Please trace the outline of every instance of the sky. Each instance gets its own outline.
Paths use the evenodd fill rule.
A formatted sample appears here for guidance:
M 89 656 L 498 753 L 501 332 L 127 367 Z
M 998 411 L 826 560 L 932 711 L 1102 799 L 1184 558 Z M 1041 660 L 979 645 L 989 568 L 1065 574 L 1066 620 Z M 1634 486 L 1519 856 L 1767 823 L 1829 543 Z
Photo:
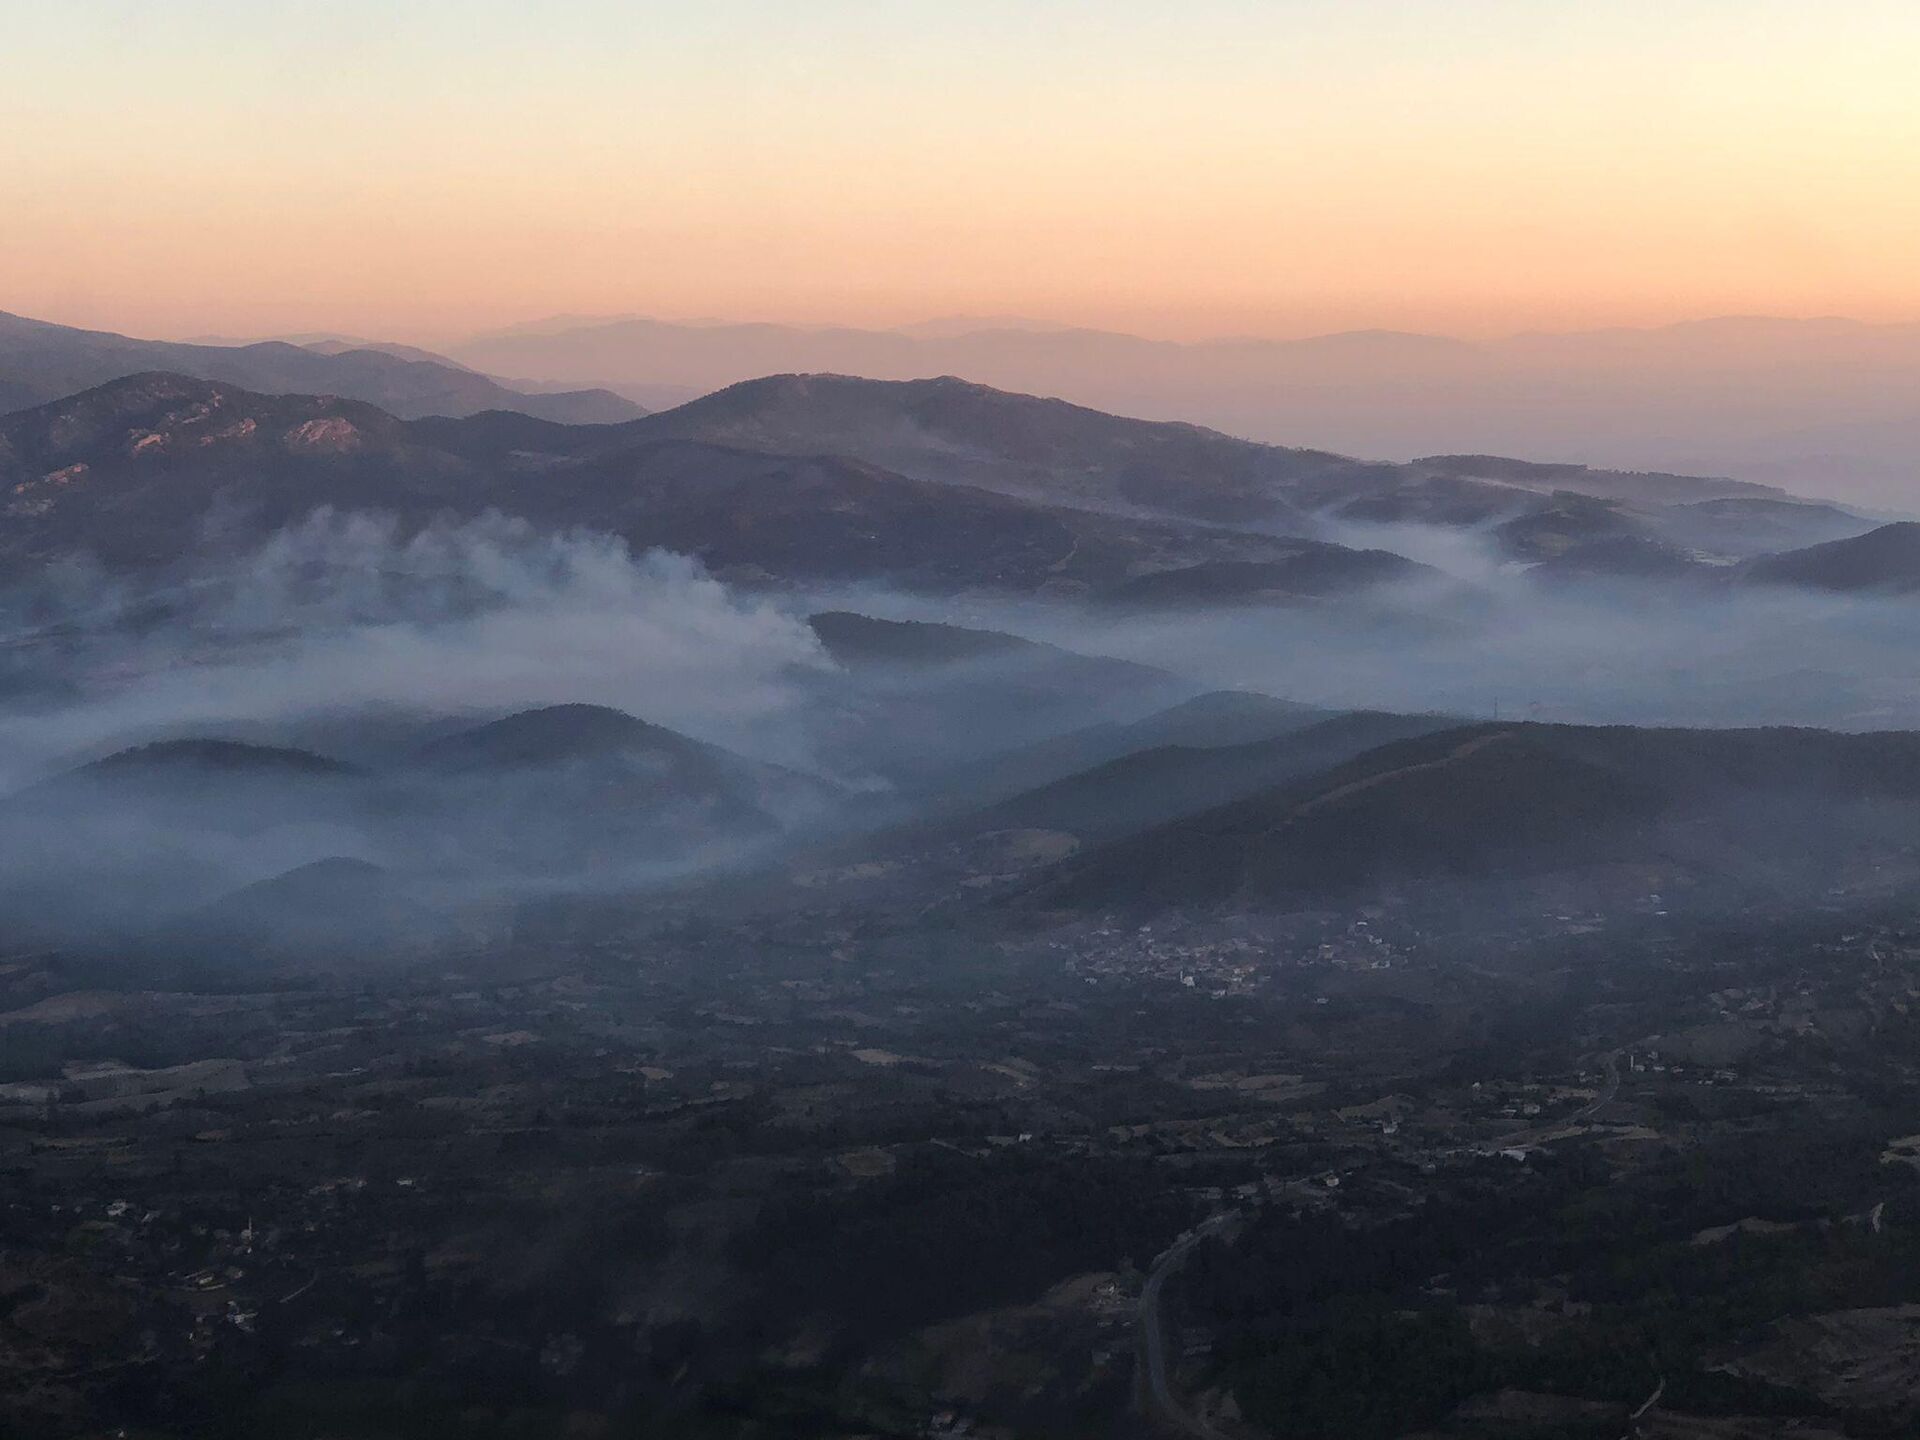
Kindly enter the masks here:
M 272 0 L 0 0 L 9 63 L 0 94 L 0 310 L 157 337 L 320 331 L 431 341 L 554 313 L 890 324 L 952 314 L 1017 314 L 1177 338 L 1381 327 L 1475 334 L 1669 321 L 1730 312 L 1920 320 L 1920 5 L 1910 0 L 983 0 L 705 0 L 699 4 L 590 0 Z

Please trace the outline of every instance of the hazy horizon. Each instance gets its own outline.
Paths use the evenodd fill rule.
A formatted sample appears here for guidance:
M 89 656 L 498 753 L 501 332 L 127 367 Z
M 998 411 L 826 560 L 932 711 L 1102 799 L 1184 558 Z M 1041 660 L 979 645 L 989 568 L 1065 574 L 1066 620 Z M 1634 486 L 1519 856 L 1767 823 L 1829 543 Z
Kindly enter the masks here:
M 625 403 L 657 410 L 751 377 L 798 370 L 906 380 L 943 375 L 1143 418 L 1190 421 L 1249 438 L 1383 460 L 1462 452 L 1739 477 L 1900 512 L 1913 507 L 1920 370 L 1919 8 L 1860 0 L 1830 14 L 1776 0 L 1628 0 L 1606 7 L 1400 0 L 1067 4 L 878 7 L 834 0 L 799 11 L 755 0 L 660 12 L 603 1 L 408 5 L 77 0 L 17 16 L 9 37 L 34 63 L 0 99 L 0 121 L 19 142 L 0 161 L 0 309 L 67 326 L 164 341 L 329 336 L 423 347 L 516 387 L 615 390 Z M 634 316 L 661 334 L 595 334 Z
M 1401 3 L 1027 5 L 787 8 L 744 0 L 670 12 L 590 0 L 554 5 L 254 5 L 198 0 L 161 7 L 81 0 L 13 17 L 15 53 L 60 59 L 27 66 L 0 102 L 0 119 L 18 142 L 0 165 L 0 198 L 16 221 L 0 238 L 9 307 L 71 323 L 154 335 L 339 330 L 365 335 L 457 335 L 552 313 L 746 316 L 790 323 L 900 324 L 940 314 L 1013 313 L 1166 338 L 1388 329 L 1475 335 L 1660 323 L 1724 313 L 1848 314 L 1875 321 L 1920 317 L 1920 124 L 1909 82 L 1920 61 L 1920 10 L 1871 0 L 1834 11 L 1710 0 L 1575 7 L 1478 0 L 1442 7 Z
M 1920 74 L 1916 0 L 813 0 L 58 0 L 5 7 L 0 283 L 0 1440 L 1611 1440 L 1920 1438 Z
M 863 321 L 843 317 L 795 318 L 756 313 L 684 314 L 660 310 L 632 309 L 594 313 L 553 312 L 533 314 L 467 330 L 415 330 L 382 328 L 358 332 L 349 326 L 318 323 L 298 329 L 291 326 L 228 334 L 186 324 L 149 334 L 130 327 L 12 311 L 34 320 L 170 342 L 235 345 L 280 341 L 300 343 L 332 338 L 411 345 L 427 349 L 502 336 L 643 322 L 693 329 L 721 329 L 757 326 L 820 332 L 841 330 L 907 334 L 929 339 L 998 332 L 1101 334 L 1188 347 L 1241 343 L 1286 344 L 1317 340 L 1369 336 L 1454 340 L 1471 346 L 1534 338 L 1667 332 L 1736 324 L 1846 327 L 1866 330 L 1920 328 L 1920 311 L 1878 319 L 1840 313 L 1704 312 L 1636 323 L 1477 329 L 1467 327 L 1426 329 L 1360 324 L 1323 328 L 1173 332 L 1150 325 L 1135 327 L 1082 322 L 1069 317 L 1032 313 L 955 312 Z
M 1703 316 L 1660 327 L 1516 332 L 1491 337 L 1374 330 L 1172 341 L 1115 330 L 1068 328 L 1032 315 L 939 316 L 890 327 L 784 325 L 775 321 L 574 314 L 530 319 L 464 338 L 335 328 L 219 335 L 184 325 L 179 339 L 235 346 L 261 339 L 426 346 L 397 352 L 410 361 L 437 355 L 502 382 L 489 403 L 505 403 L 514 388 L 599 395 L 592 418 L 619 418 L 621 404 L 663 410 L 739 382 L 781 373 L 843 374 L 890 381 L 952 376 L 1005 391 L 1058 398 L 1112 414 L 1194 423 L 1245 438 L 1390 462 L 1442 454 L 1491 454 L 1617 469 L 1734 476 L 1899 517 L 1913 512 L 1920 419 L 1912 398 L 1920 381 L 1920 323 L 1877 323 L 1844 316 Z M 149 333 L 124 358 L 134 370 L 222 364 L 157 347 Z M 328 389 L 334 382 L 299 367 L 274 379 L 253 375 L 255 389 Z M 17 339 L 30 350 L 42 333 L 88 348 L 60 314 L 40 315 L 55 331 L 22 328 Z M 28 370 L 14 374 L 20 397 L 55 398 Z M 108 376 L 95 359 L 69 372 L 71 389 Z M 364 397 L 411 405 L 397 393 Z

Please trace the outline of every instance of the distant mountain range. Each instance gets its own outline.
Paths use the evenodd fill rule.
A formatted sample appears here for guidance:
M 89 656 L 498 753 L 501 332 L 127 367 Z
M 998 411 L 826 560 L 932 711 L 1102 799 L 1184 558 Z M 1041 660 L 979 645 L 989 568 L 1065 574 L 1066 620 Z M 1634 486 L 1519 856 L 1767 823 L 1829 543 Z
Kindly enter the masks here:
M 1901 589 L 1905 551 L 1858 515 L 1735 481 L 1458 455 L 1394 465 L 1259 444 L 1178 423 L 1145 422 L 954 380 L 883 382 L 836 376 L 772 376 L 624 424 L 566 425 L 511 411 L 406 420 L 366 403 L 324 396 L 264 395 L 225 383 L 156 372 L 132 376 L 0 419 L 0 570 L 85 550 L 113 567 L 161 567 L 204 544 L 245 545 L 319 507 L 384 510 L 410 523 L 497 510 L 542 524 L 585 527 L 697 556 L 719 573 L 749 584 L 876 580 L 932 594 L 991 589 L 1153 609 L 1314 603 L 1407 582 L 1443 584 L 1443 576 L 1400 551 L 1439 531 L 1457 531 L 1493 561 L 1535 567 L 1542 581 L 1725 582 L 1732 578 L 1821 584 L 1763 556 L 1839 541 L 1822 566 L 1872 556 L 1854 589 Z
M 466 416 L 489 410 L 510 410 L 565 423 L 614 422 L 642 415 L 645 408 L 607 390 L 589 389 L 533 394 L 513 389 L 446 358 L 409 347 L 378 344 L 356 345 L 329 338 L 298 344 L 281 341 L 226 344 L 162 342 L 66 327 L 0 312 L 0 412 L 36 405 L 136 373 L 164 371 L 273 394 L 333 395 L 371 403 L 401 417 Z
M 699 556 L 716 571 L 749 581 L 883 579 L 933 593 L 980 588 L 1102 597 L 1144 572 L 1235 561 L 1283 565 L 1311 558 L 1298 592 L 1304 599 L 1427 571 L 1413 562 L 1316 540 L 1097 511 L 906 476 L 844 453 L 788 455 L 674 437 L 675 423 L 569 427 L 511 414 L 405 421 L 365 404 L 329 398 L 260 395 L 220 384 L 168 375 L 142 375 L 0 419 L 1 568 L 15 570 L 60 554 L 86 550 L 116 568 L 164 566 L 206 542 L 205 518 L 221 508 L 223 544 L 244 545 L 321 506 L 385 511 L 414 522 L 495 509 L 540 523 L 586 527 L 623 536 L 637 549 L 659 546 Z
M 670 435 L 785 454 L 830 454 L 855 457 L 916 478 L 963 484 L 1058 504 L 1289 533 L 1363 546 L 1371 535 L 1392 549 L 1391 527 L 1418 524 L 1482 531 L 1492 549 L 1517 562 L 1537 562 L 1602 541 L 1645 540 L 1700 559 L 1730 560 L 1863 533 L 1872 522 L 1830 504 L 1808 502 L 1764 486 L 1717 477 L 1605 470 L 1572 463 L 1547 464 L 1489 455 L 1445 455 L 1394 465 L 1250 441 L 1183 423 L 1126 419 L 1058 400 L 1009 393 L 954 378 L 880 383 L 841 375 L 778 375 L 747 381 L 620 429 L 618 437 Z M 1179 580 L 1143 579 L 1149 597 L 1216 599 L 1314 589 L 1295 562 L 1284 569 L 1218 568 Z M 1587 568 L 1603 574 L 1613 566 L 1609 551 L 1600 550 Z M 1629 556 L 1625 573 L 1641 573 Z
M 1838 319 L 1723 318 L 1656 328 L 1527 334 L 1479 342 L 1380 330 L 1288 340 L 1224 339 L 1185 344 L 1015 320 L 950 321 L 899 330 L 574 318 L 484 335 L 449 347 L 453 356 L 493 373 L 562 383 L 707 391 L 751 377 L 782 372 L 834 372 L 900 380 L 956 375 L 1000 388 L 1056 396 L 1118 413 L 1192 421 L 1266 441 L 1401 459 L 1437 453 L 1494 453 L 1573 457 L 1609 467 L 1730 474 L 1867 504 L 1904 508 L 1913 505 L 1914 441 L 1920 427 L 1920 325 L 1872 325 Z
M 763 375 L 832 373 L 901 381 L 956 376 L 1004 390 L 1054 396 L 1114 413 L 1189 422 L 1271 443 L 1402 460 L 1434 455 L 1554 456 L 1618 470 L 1729 476 L 1902 513 L 1913 505 L 1920 406 L 1920 325 L 1874 325 L 1839 319 L 1729 317 L 1654 328 L 1530 334 L 1474 341 L 1377 329 L 1286 340 L 1235 338 L 1179 343 L 1003 316 L 955 317 L 887 330 L 562 315 L 451 343 L 444 354 L 382 339 L 317 332 L 256 341 L 152 342 L 0 315 L 0 411 L 40 402 L 129 373 L 156 369 L 221 380 L 260 392 L 331 394 L 365 400 L 406 418 L 504 408 L 570 423 L 618 422 Z

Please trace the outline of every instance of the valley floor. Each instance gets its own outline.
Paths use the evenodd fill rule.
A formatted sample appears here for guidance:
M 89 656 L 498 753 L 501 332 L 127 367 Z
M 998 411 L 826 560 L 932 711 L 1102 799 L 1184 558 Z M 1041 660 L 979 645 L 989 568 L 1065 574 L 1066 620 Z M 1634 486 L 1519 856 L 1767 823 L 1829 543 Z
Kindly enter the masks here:
M 1363 911 L 968 929 L 829 910 L 636 921 L 562 909 L 524 921 L 515 941 L 377 978 L 149 991 L 73 954 L 18 954 L 0 967 L 0 1415 L 18 1435 L 925 1436 L 1896 1436 L 1920 1414 L 1912 1315 L 1920 1301 L 1920 1140 L 1914 1137 L 1920 918 L 1890 910 L 1713 922 L 1673 913 L 1537 916 L 1499 926 L 1391 904 Z

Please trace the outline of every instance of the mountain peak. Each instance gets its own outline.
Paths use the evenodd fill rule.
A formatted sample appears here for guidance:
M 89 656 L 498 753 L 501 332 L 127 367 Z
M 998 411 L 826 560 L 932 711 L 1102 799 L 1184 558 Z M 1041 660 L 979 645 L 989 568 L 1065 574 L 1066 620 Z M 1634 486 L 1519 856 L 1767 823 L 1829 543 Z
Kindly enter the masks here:
M 195 737 L 152 742 L 113 753 L 82 767 L 77 773 L 96 775 L 139 773 L 154 774 L 188 772 L 325 776 L 342 776 L 355 773 L 354 767 L 310 751 L 215 738 Z
M 418 753 L 429 764 L 459 768 L 478 766 L 536 766 L 609 753 L 640 751 L 687 751 L 698 750 L 698 743 L 672 730 L 650 723 L 615 708 L 589 703 L 565 703 L 517 712 L 430 743 Z

